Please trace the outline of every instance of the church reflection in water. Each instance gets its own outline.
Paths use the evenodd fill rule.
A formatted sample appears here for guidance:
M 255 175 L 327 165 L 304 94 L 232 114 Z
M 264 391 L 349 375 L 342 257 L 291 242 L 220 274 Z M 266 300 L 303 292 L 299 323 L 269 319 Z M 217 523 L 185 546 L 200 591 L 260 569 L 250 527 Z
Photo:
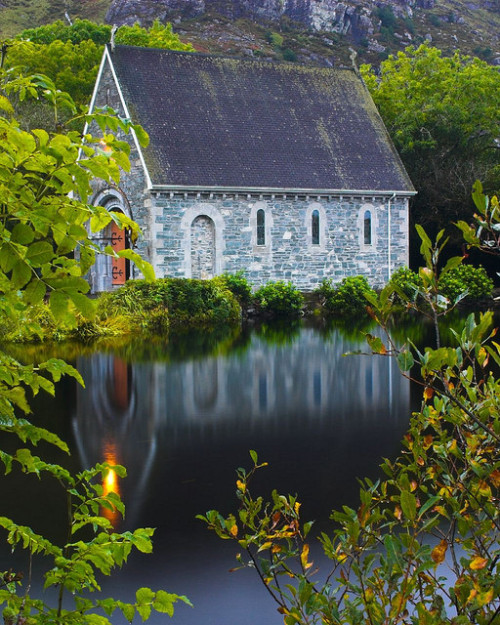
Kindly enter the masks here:
M 87 388 L 78 390 L 76 413 L 73 419 L 75 437 L 82 464 L 87 466 L 104 460 L 125 465 L 129 474 L 126 490 L 131 496 L 127 506 L 131 517 L 147 491 L 149 475 L 158 455 L 164 458 L 170 448 L 195 447 L 203 454 L 204 444 L 233 437 L 237 431 L 244 437 L 257 429 L 271 439 L 292 430 L 300 435 L 301 428 L 321 437 L 326 431 L 354 431 L 370 440 L 371 432 L 382 427 L 388 430 L 403 414 L 406 421 L 410 408 L 409 382 L 402 378 L 391 358 L 360 356 L 343 357 L 345 353 L 361 347 L 335 333 L 327 340 L 312 329 L 304 329 L 292 344 L 271 346 L 254 334 L 246 350 L 176 362 L 139 362 L 130 364 L 109 353 L 99 353 L 80 359 L 77 364 Z M 111 475 L 109 488 L 120 488 Z

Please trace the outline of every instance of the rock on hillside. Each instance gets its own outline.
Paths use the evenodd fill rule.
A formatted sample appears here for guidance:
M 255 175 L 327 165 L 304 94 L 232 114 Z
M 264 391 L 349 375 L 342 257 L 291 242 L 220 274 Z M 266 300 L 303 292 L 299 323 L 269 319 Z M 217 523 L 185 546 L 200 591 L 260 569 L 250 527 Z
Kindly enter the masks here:
M 378 63 L 390 53 L 427 41 L 451 55 L 456 48 L 500 66 L 500 0 L 379 0 L 15 0 L 0 0 L 0 39 L 14 35 L 23 29 L 61 19 L 72 19 L 79 17 L 121 25 L 138 23 L 147 27 L 156 19 L 173 22 L 176 32 L 200 51 L 242 56 L 247 55 L 319 64 L 349 63 L 350 47 L 356 50 L 359 62 Z
M 499 48 L 500 0 L 478 0 L 461 2 L 457 0 L 411 0 L 155 0 L 112 0 L 106 19 L 110 23 L 122 24 L 149 23 L 156 18 L 163 20 L 175 19 L 182 20 L 197 18 L 206 14 L 217 14 L 232 21 L 244 18 L 260 23 L 284 23 L 299 25 L 315 32 L 335 33 L 348 36 L 354 42 L 365 42 L 378 33 L 394 35 L 394 20 L 405 20 L 408 34 L 415 33 L 414 18 L 427 19 L 429 26 L 422 22 L 423 31 L 418 34 L 431 42 L 440 33 L 435 33 L 436 29 L 451 31 L 450 35 L 458 45 L 464 38 L 467 49 L 470 43 L 479 48 L 490 49 L 494 54 Z M 463 30 L 468 32 L 464 37 L 460 36 Z M 399 32 L 400 37 L 404 38 L 405 32 Z M 411 36 L 406 38 L 407 45 Z

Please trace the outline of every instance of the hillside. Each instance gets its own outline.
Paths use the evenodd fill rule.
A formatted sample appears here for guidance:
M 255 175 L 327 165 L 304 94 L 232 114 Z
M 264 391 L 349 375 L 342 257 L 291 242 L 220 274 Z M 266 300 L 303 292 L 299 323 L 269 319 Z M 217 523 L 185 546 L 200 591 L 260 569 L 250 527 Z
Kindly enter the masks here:
M 0 39 L 11 37 L 25 28 L 61 19 L 85 18 L 100 22 L 150 25 L 154 18 L 171 21 L 183 40 L 191 42 L 197 50 L 216 53 L 258 56 L 318 64 L 349 64 L 350 47 L 358 52 L 358 62 L 378 63 L 389 54 L 427 40 L 450 55 L 456 48 L 500 66 L 500 0 L 393 0 L 389 2 L 366 0 L 66 0 L 0 0 Z

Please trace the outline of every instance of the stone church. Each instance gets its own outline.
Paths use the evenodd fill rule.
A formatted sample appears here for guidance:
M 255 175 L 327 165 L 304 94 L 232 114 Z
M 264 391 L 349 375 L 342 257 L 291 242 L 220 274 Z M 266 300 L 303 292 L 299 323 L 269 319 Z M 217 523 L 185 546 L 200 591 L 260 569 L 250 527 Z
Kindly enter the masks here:
M 364 275 L 374 287 L 385 284 L 395 269 L 408 263 L 408 201 L 415 192 L 369 94 L 358 74 L 350 69 L 301 67 L 297 65 L 128 46 L 106 47 L 91 103 L 92 110 L 109 104 L 122 115 L 142 125 L 151 138 L 147 148 L 141 148 L 135 138 L 131 136 L 131 172 L 123 174 L 119 187 L 109 187 L 96 179 L 93 202 L 125 213 L 141 225 L 142 235 L 135 245 L 138 252 L 154 266 L 157 277 L 209 278 L 219 274 L 243 271 L 254 287 L 276 280 L 291 281 L 303 291 L 313 290 L 325 277 L 337 282 L 349 275 Z M 101 257 L 89 276 L 93 292 L 108 290 L 139 274 L 127 262 Z M 104 245 L 111 243 L 118 249 L 129 244 L 124 233 L 109 228 L 102 236 Z

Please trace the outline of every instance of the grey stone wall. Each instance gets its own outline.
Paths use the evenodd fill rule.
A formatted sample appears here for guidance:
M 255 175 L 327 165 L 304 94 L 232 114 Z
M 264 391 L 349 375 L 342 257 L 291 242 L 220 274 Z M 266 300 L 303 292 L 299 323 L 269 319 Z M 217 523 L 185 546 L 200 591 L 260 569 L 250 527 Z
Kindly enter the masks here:
M 155 266 L 158 276 L 193 277 L 197 269 L 193 266 L 191 244 L 197 217 L 206 216 L 213 221 L 215 229 L 215 258 L 216 274 L 243 270 L 253 285 L 259 286 L 269 281 L 283 280 L 290 281 L 303 290 L 313 290 L 325 277 L 337 282 L 347 276 L 363 274 L 373 286 L 383 286 L 389 278 L 389 260 L 392 273 L 399 266 L 408 264 L 408 207 L 406 198 L 339 197 L 271 196 L 159 193 L 152 198 L 152 230 Z M 263 208 L 266 218 L 265 245 L 257 245 L 257 212 Z M 320 244 L 312 244 L 312 213 L 315 209 L 320 213 Z M 364 220 L 366 211 L 370 213 L 372 229 L 371 244 L 364 244 Z M 387 215 L 390 203 L 390 219 Z

